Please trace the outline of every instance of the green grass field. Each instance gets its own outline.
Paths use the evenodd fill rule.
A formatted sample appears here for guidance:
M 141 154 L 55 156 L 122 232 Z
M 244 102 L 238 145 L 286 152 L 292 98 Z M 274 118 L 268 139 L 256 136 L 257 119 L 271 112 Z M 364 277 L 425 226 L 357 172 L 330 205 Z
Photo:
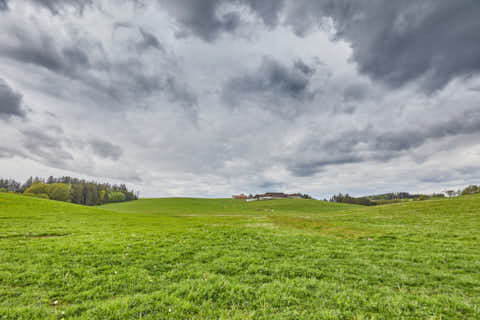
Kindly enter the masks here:
M 309 200 L 280 200 L 248 203 L 227 199 L 148 199 L 99 207 L 88 207 L 0 193 L 0 319 L 400 319 L 480 319 L 480 197 L 471 196 L 451 199 L 410 202 L 374 207 L 360 207 Z

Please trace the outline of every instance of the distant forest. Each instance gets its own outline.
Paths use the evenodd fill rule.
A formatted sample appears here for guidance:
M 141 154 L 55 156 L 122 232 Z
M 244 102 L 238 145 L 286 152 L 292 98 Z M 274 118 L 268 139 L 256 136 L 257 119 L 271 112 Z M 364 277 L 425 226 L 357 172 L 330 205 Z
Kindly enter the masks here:
M 67 176 L 58 178 L 51 176 L 47 178 L 30 177 L 24 184 L 12 179 L 0 179 L 0 192 L 5 192 L 20 193 L 24 195 L 79 204 L 93 206 L 108 203 L 137 200 L 139 195 L 136 191 L 130 190 L 123 184 L 118 185 L 114 184 L 93 182 Z
M 360 205 L 371 206 L 394 203 L 406 201 L 418 201 L 446 197 L 444 196 L 453 197 L 463 195 L 475 194 L 480 193 L 480 186 L 472 185 L 462 190 L 449 190 L 442 193 L 435 193 L 430 195 L 420 194 L 411 194 L 407 192 L 388 193 L 355 198 L 347 194 L 340 193 L 331 197 L 328 201 L 333 202 L 355 204 Z

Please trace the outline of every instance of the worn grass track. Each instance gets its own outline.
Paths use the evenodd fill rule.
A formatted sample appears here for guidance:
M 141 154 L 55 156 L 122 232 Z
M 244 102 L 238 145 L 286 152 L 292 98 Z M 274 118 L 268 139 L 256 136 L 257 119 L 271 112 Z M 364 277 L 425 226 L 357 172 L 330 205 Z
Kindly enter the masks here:
M 480 318 L 480 197 L 464 197 L 453 199 L 404 203 L 368 208 L 306 200 L 285 200 L 248 203 L 227 199 L 149 199 L 94 208 L 0 193 L 0 319 L 321 319 L 471 319 Z

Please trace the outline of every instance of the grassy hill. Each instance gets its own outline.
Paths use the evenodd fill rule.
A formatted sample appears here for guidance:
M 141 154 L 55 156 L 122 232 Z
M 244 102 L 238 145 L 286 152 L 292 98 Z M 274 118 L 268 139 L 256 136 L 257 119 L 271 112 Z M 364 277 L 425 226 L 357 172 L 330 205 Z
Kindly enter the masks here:
M 158 198 L 154 199 L 143 199 L 139 201 L 115 203 L 103 206 L 103 208 L 116 211 L 134 213 L 177 214 L 183 215 L 188 214 L 210 215 L 241 214 L 255 215 L 260 213 L 271 212 L 278 214 L 320 213 L 331 212 L 356 207 L 352 205 L 311 200 L 291 199 L 285 199 L 273 201 L 260 201 L 248 202 L 231 199 L 211 199 L 189 198 Z
M 449 199 L 401 203 L 375 207 L 361 207 L 310 200 L 284 200 L 247 203 L 228 199 L 148 199 L 99 207 L 89 207 L 0 193 L 0 319 L 320 319 L 367 319 L 371 318 L 454 319 L 480 318 L 480 197 L 471 196 Z

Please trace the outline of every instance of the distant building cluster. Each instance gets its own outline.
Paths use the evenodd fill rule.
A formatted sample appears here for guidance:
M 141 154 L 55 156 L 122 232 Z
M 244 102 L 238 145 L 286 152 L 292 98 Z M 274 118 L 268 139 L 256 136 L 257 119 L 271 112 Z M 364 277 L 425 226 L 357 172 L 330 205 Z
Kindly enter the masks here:
M 297 193 L 290 194 L 274 192 L 271 192 L 263 194 L 249 195 L 247 196 L 246 194 L 234 195 L 231 197 L 234 199 L 238 199 L 248 201 L 266 200 L 285 199 L 302 199 L 308 197 L 308 196 Z

